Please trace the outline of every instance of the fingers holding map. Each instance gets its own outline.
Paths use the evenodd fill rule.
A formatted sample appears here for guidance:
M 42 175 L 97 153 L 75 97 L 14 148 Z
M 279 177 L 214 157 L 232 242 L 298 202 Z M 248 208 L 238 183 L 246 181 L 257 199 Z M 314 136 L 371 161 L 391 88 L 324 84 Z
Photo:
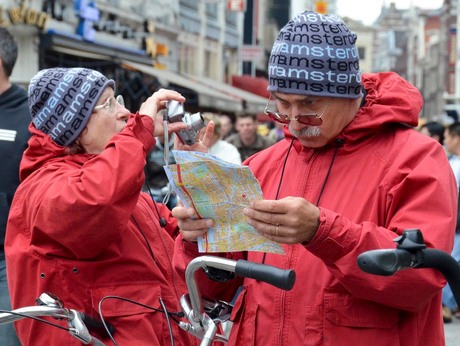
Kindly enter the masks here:
M 229 163 L 207 153 L 174 150 L 173 154 L 177 163 L 173 165 L 164 166 L 170 184 L 185 206 L 193 207 L 200 218 L 209 218 L 214 220 L 214 227 L 210 228 L 205 236 L 198 238 L 198 247 L 200 252 L 216 252 L 257 251 L 283 254 L 284 250 L 280 244 L 262 236 L 251 226 L 247 223 L 242 211 L 252 201 L 264 199 L 258 182 L 248 167 Z

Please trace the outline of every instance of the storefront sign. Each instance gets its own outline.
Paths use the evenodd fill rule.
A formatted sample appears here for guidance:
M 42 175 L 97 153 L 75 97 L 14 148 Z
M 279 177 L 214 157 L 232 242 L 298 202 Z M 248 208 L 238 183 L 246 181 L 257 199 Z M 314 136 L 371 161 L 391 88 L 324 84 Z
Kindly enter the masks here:
M 30 8 L 22 1 L 19 6 L 9 8 L 5 10 L 1 5 L 0 8 L 0 27 L 6 27 L 10 25 L 14 25 L 23 24 L 35 26 L 42 30 L 45 27 L 49 17 L 47 13 L 34 10 L 35 9 Z
M 100 13 L 95 4 L 94 1 L 86 0 L 74 0 L 74 8 L 79 20 L 78 27 L 77 25 L 76 33 L 81 36 L 86 40 L 91 42 L 94 41 L 95 35 L 95 31 L 92 23 L 99 21 Z

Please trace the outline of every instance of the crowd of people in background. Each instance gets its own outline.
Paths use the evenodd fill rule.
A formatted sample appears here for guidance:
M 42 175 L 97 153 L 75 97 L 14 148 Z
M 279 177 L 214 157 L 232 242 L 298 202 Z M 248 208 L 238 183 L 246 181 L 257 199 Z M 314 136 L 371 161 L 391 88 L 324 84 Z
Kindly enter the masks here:
M 225 161 L 235 164 L 242 164 L 243 161 L 252 155 L 270 146 L 284 138 L 284 125 L 265 119 L 261 121 L 256 117 L 259 115 L 246 113 L 232 115 L 221 113 L 204 112 L 202 115 L 206 123 L 213 121 L 214 125 L 214 132 L 208 152 L 213 155 Z M 169 183 L 163 167 L 164 165 L 176 164 L 172 152 L 174 145 L 174 134 L 169 140 L 168 150 L 169 154 L 165 161 L 164 153 L 165 145 L 162 138 L 158 138 L 154 147 L 147 157 L 145 169 L 146 178 L 146 182 L 143 187 L 144 191 L 150 191 L 157 202 L 162 202 L 166 196 L 167 206 L 171 209 L 177 205 L 178 200 L 176 195 L 169 187 Z M 205 128 L 203 129 L 200 135 L 203 136 Z
M 449 124 L 445 124 L 438 121 L 431 121 L 420 124 L 419 128 L 420 132 L 432 138 L 440 144 L 444 148 L 457 183 L 457 188 L 460 187 L 460 122 L 456 121 Z M 451 323 L 454 317 L 460 319 L 460 311 L 449 285 L 446 285 L 443 290 L 442 299 L 442 307 L 443 319 L 445 323 Z M 460 211 L 457 214 L 457 223 L 453 249 L 451 254 L 460 264 Z

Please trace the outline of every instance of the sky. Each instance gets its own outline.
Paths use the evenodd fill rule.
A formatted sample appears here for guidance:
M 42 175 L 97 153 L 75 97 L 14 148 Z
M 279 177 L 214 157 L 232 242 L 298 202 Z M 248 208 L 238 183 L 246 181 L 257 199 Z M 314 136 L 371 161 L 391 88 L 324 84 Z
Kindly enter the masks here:
M 357 20 L 361 20 L 365 24 L 369 25 L 373 23 L 380 13 L 384 1 L 387 6 L 389 6 L 390 2 L 396 2 L 396 9 L 405 9 L 409 8 L 411 3 L 415 6 L 424 9 L 434 9 L 442 7 L 443 0 L 337 0 L 337 11 L 340 16 L 347 17 Z

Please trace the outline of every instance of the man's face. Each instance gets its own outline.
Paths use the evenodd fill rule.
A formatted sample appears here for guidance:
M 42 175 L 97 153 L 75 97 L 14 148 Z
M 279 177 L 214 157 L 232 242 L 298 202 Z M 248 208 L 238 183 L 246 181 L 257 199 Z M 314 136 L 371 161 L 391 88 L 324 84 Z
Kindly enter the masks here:
M 124 128 L 131 113 L 126 108 L 115 101 L 113 88 L 107 87 L 101 95 L 96 106 L 101 105 L 105 106 L 93 111 L 85 128 L 79 138 L 81 144 L 87 153 L 94 154 L 100 154 L 105 148 L 110 139 Z
M 236 123 L 236 128 L 240 136 L 243 140 L 251 140 L 256 137 L 255 136 L 257 131 L 257 122 L 253 119 L 250 117 L 246 117 L 242 118 L 238 118 L 237 122 Z
M 229 134 L 229 133 L 231 130 L 233 125 L 231 120 L 228 116 L 224 115 L 221 115 L 219 119 L 221 124 L 221 133 L 223 137 L 224 137 Z
M 359 108 L 359 101 L 354 99 L 347 99 L 326 97 L 310 96 L 291 94 L 273 93 L 277 108 L 279 112 L 290 116 L 292 120 L 287 124 L 290 131 L 304 146 L 312 148 L 318 148 L 324 146 L 335 138 L 355 116 Z M 321 115 L 322 120 L 322 124 L 318 126 L 311 126 L 303 124 L 293 118 L 302 114 L 314 114 Z
M 460 154 L 460 136 L 454 135 L 450 133 L 448 129 L 446 129 L 444 133 L 444 141 L 445 149 L 446 149 L 448 153 L 458 155 Z

